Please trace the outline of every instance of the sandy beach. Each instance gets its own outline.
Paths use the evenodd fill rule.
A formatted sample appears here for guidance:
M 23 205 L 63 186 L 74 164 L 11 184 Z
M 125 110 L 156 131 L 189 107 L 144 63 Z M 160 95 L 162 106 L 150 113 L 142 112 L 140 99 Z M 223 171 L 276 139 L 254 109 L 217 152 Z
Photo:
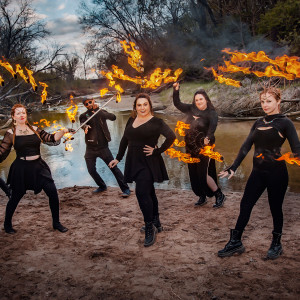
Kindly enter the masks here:
M 195 208 L 193 204 L 197 199 L 190 190 L 158 190 L 161 220 L 165 230 L 157 236 L 157 242 L 147 249 L 143 245 L 144 236 L 139 230 L 143 222 L 134 193 L 127 199 L 120 198 L 120 189 L 111 187 L 99 196 L 92 193 L 93 187 L 79 187 L 75 186 L 59 190 L 62 223 L 70 229 L 65 235 L 52 229 L 50 212 L 46 195 L 42 192 L 38 195 L 28 192 L 19 205 L 13 219 L 13 223 L 17 233 L 13 235 L 5 234 L 2 225 L 7 199 L 1 191 L 0 202 L 1 237 L 0 242 L 0 299 L 299 299 L 300 291 L 299 277 L 300 273 L 299 262 L 300 209 L 299 194 L 287 193 L 284 204 L 284 234 L 282 238 L 284 253 L 278 260 L 264 260 L 271 241 L 272 221 L 265 193 L 255 207 L 249 224 L 246 229 L 243 241 L 247 251 L 243 255 L 220 259 L 215 253 L 224 246 L 229 236 L 229 229 L 233 227 L 237 218 L 241 193 L 226 191 L 227 199 L 223 208 L 215 210 L 211 207 L 215 200 L 210 198 L 208 204 L 200 208 Z

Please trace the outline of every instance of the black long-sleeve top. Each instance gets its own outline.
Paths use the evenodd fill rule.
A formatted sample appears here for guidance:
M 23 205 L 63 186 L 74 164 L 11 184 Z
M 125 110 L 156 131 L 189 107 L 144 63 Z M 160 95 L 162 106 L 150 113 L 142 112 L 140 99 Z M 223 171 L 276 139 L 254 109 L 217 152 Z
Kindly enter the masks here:
M 118 153 L 116 157 L 117 161 L 121 161 L 128 146 L 128 150 L 126 158 L 124 175 L 126 182 L 131 182 L 140 178 L 139 174 L 143 174 L 142 170 L 146 169 L 150 170 L 152 178 L 155 182 L 161 182 L 168 179 L 168 178 L 164 163 L 162 159 L 161 154 L 169 148 L 174 141 L 176 136 L 170 128 L 161 118 L 153 117 L 145 123 L 135 128 L 132 125 L 135 119 L 130 117 L 126 125 L 123 136 L 121 140 Z M 143 151 L 145 145 L 155 148 L 152 155 L 147 156 Z M 157 147 L 158 139 L 162 134 L 166 139 L 160 147 Z
M 281 156 L 281 146 L 287 138 L 291 148 L 291 149 L 295 156 L 300 158 L 300 142 L 296 130 L 292 121 L 282 114 L 277 114 L 273 115 L 269 115 L 263 118 L 258 119 L 253 125 L 247 138 L 244 142 L 233 164 L 229 169 L 235 171 L 239 166 L 251 148 L 254 143 L 255 147 L 253 160 L 254 166 L 261 166 L 263 162 L 276 162 L 275 159 Z
M 210 141 L 210 145 L 215 144 L 215 138 L 214 133 L 215 133 L 218 121 L 218 116 L 216 111 L 208 107 L 204 110 L 199 110 L 194 103 L 190 104 L 182 103 L 179 96 L 179 90 L 173 89 L 173 100 L 175 107 L 185 114 L 186 114 L 187 118 L 186 123 L 190 125 L 190 129 L 186 130 L 185 143 L 186 141 L 186 149 L 187 153 L 190 153 L 193 157 L 198 156 L 199 151 L 204 145 L 203 141 L 205 137 L 208 137 Z M 196 120 L 194 116 L 198 117 Z
M 40 147 L 41 141 L 49 145 L 54 144 L 52 145 L 57 145 L 61 142 L 55 142 L 54 134 L 50 134 L 43 130 L 37 127 L 36 131 L 39 135 L 42 140 L 35 134 L 27 135 L 15 136 L 15 141 L 14 148 L 16 151 L 17 157 L 24 157 L 29 156 L 40 155 Z M 9 154 L 13 145 L 13 134 L 8 130 L 5 134 L 1 144 L 0 145 L 0 162 L 5 160 Z

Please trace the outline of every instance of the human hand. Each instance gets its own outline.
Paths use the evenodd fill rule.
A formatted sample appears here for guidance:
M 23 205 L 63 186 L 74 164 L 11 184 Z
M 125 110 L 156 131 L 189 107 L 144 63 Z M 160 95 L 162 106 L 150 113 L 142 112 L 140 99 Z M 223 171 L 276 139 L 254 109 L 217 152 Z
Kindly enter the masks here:
M 179 90 L 179 85 L 180 87 L 179 82 L 175 82 L 173 85 L 173 88 L 174 86 L 175 90 Z
M 115 159 L 111 161 L 108 165 L 109 168 L 113 168 L 120 162 L 116 159 Z
M 88 129 L 92 127 L 90 125 L 86 125 L 85 129 L 84 130 L 85 134 L 89 133 L 88 132 Z
M 210 141 L 211 140 L 207 137 L 205 137 L 204 140 L 204 145 L 208 145 Z
M 146 145 L 145 146 L 143 149 L 143 152 L 146 153 L 146 156 L 149 156 L 153 154 L 154 148 L 150 146 Z
M 218 176 L 222 178 L 224 178 L 228 176 L 229 176 L 228 179 L 231 179 L 235 173 L 233 170 L 229 169 L 228 170 L 224 170 L 219 173 Z

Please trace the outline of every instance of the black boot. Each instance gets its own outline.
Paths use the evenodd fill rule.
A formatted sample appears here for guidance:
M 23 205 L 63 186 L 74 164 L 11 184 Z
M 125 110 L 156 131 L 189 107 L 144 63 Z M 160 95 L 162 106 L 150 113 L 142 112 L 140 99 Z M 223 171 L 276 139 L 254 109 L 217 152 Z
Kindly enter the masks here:
M 67 232 L 68 230 L 68 228 L 64 227 L 59 221 L 57 222 L 53 222 L 53 229 L 57 230 L 63 233 Z
M 242 232 L 232 229 L 230 231 L 230 239 L 229 241 L 222 250 L 218 251 L 218 256 L 221 257 L 227 257 L 232 255 L 235 253 L 241 254 L 242 253 L 246 250 L 245 249 L 241 241 L 241 238 Z
M 213 208 L 219 208 L 223 206 L 224 202 L 226 197 L 225 196 L 222 192 L 220 188 L 218 188 L 218 190 L 214 193 L 216 200 L 215 205 L 214 203 Z
M 197 206 L 202 206 L 206 204 L 207 202 L 206 197 L 204 196 L 200 196 L 198 200 L 194 205 Z
M 160 222 L 159 215 L 155 215 L 153 218 L 153 225 L 157 228 L 157 232 L 159 233 L 163 231 L 163 228 Z M 142 226 L 140 230 L 141 232 L 145 232 L 145 226 Z
M 144 246 L 147 247 L 153 245 L 155 241 L 156 237 L 157 230 L 155 226 L 154 227 L 153 222 L 146 222 L 145 225 L 145 237 Z
M 281 233 L 277 233 L 273 231 L 272 233 L 273 235 L 273 239 L 270 247 L 267 253 L 267 258 L 270 259 L 275 259 L 279 257 L 283 252 L 282 246 L 281 243 Z
M 4 228 L 5 232 L 9 234 L 13 234 L 16 233 L 16 230 L 12 227 L 12 223 L 10 222 L 6 222 L 5 220 L 4 224 Z

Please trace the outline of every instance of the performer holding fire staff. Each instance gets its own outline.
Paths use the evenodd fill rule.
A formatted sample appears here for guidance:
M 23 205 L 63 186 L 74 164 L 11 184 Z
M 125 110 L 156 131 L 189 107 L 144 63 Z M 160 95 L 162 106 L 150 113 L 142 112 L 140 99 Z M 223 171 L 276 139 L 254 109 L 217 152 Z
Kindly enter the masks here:
M 98 113 L 82 127 L 85 133 L 86 150 L 85 155 L 85 159 L 88 171 L 98 186 L 94 193 L 100 193 L 107 190 L 106 184 L 96 170 L 96 160 L 99 156 L 107 165 L 113 160 L 113 156 L 108 146 L 108 142 L 110 142 L 111 138 L 106 121 L 108 120 L 112 121 L 116 120 L 116 116 L 114 114 L 110 113 L 103 109 L 98 112 L 99 108 L 93 99 L 84 99 L 83 103 L 88 110 L 79 116 L 81 125 L 84 122 L 95 113 Z M 130 195 L 130 190 L 127 184 L 124 180 L 124 176 L 117 166 L 111 169 L 111 170 L 117 181 L 119 186 L 122 191 L 122 197 L 125 198 Z
M 74 131 L 70 129 L 64 129 L 54 134 L 50 134 L 35 126 L 31 126 L 27 120 L 27 110 L 22 104 L 17 104 L 12 107 L 11 114 L 13 121 L 13 129 L 9 129 L 5 134 L 2 142 L 0 146 L 0 162 L 6 159 L 10 152 L 13 145 L 16 152 L 16 158 L 10 168 L 7 182 L 10 186 L 12 193 L 6 207 L 6 211 L 4 225 L 5 232 L 11 234 L 16 232 L 12 225 L 12 218 L 19 202 L 27 190 L 33 190 L 36 194 L 44 190 L 49 199 L 49 203 L 52 215 L 53 228 L 65 233 L 68 229 L 61 224 L 59 218 L 59 200 L 56 187 L 53 180 L 49 167 L 41 157 L 40 150 L 40 144 L 45 143 L 51 145 L 58 145 L 63 135 L 68 132 Z
M 281 146 L 287 138 L 293 153 L 300 158 L 300 142 L 295 128 L 291 120 L 282 114 L 280 112 L 281 93 L 279 89 L 271 87 L 261 92 L 260 99 L 262 108 L 266 116 L 257 120 L 252 127 L 250 133 L 240 149 L 237 157 L 231 167 L 219 173 L 222 178 L 228 176 L 229 179 L 233 176 L 236 170 L 250 150 L 253 144 L 255 145 L 253 161 L 253 169 L 248 179 L 240 205 L 240 213 L 235 228 L 230 230 L 230 239 L 224 248 L 217 253 L 219 257 L 231 256 L 235 253 L 243 253 L 245 249 L 241 241 L 242 234 L 250 218 L 251 211 L 265 189 L 267 189 L 269 204 L 273 220 L 273 239 L 270 247 L 267 253 L 267 258 L 271 259 L 275 259 L 283 253 L 281 239 L 283 223 L 283 216 L 282 207 L 285 194 L 288 184 L 288 174 L 285 162 L 275 160 L 280 157 Z
M 162 227 L 159 218 L 158 201 L 155 193 L 154 182 L 162 182 L 169 179 L 161 154 L 171 146 L 175 139 L 175 134 L 163 120 L 154 116 L 153 115 L 152 103 L 148 94 L 142 93 L 136 96 L 133 106 L 132 116 L 128 120 L 123 136 L 120 143 L 119 150 L 115 160 L 111 161 L 109 165 L 112 168 L 117 165 L 124 155 L 128 146 L 128 150 L 126 158 L 124 175 L 126 182 L 136 182 L 136 195 L 139 205 L 144 217 L 145 225 L 145 236 L 144 247 L 151 246 L 155 241 L 156 233 L 162 231 Z M 163 135 L 166 139 L 160 147 L 157 146 L 159 135 Z
M 215 196 L 215 201 L 214 208 L 219 208 L 223 206 L 225 200 L 225 196 L 222 192 L 217 183 L 217 177 L 215 164 L 215 160 L 201 154 L 199 154 L 201 148 L 207 145 L 213 145 L 215 142 L 215 138 L 214 133 L 216 129 L 218 121 L 218 116 L 212 103 L 206 92 L 202 89 L 197 91 L 194 95 L 192 104 L 181 103 L 179 95 L 179 82 L 173 84 L 173 100 L 175 107 L 185 114 L 187 117 L 186 123 L 190 124 L 190 129 L 186 130 L 185 143 L 186 141 L 186 153 L 190 153 L 192 157 L 201 159 L 199 163 L 189 163 L 188 166 L 189 174 L 192 190 L 199 198 L 195 205 L 196 206 L 201 206 L 207 203 L 206 196 L 210 197 Z

